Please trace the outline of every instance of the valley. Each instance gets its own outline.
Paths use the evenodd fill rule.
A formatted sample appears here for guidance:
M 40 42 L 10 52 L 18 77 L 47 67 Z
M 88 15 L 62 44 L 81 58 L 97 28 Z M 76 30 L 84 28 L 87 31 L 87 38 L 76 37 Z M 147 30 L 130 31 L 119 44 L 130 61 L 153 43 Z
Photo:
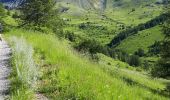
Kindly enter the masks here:
M 3 38 L 7 41 L 11 49 L 12 54 L 9 64 L 12 70 L 9 77 L 10 85 L 8 94 L 10 100 L 43 100 L 43 98 L 49 100 L 131 100 L 170 100 L 170 94 L 169 55 L 169 37 L 167 40 L 169 29 L 168 23 L 169 21 L 169 14 L 168 10 L 169 0 L 0 0 L 1 3 L 0 8 L 0 32 L 2 31 Z

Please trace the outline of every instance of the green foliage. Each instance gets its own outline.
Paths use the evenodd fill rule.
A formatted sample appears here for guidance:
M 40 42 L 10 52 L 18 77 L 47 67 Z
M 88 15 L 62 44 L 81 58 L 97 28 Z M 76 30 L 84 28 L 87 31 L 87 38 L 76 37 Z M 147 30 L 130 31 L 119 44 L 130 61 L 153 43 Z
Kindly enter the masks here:
M 33 93 L 36 88 L 36 82 L 39 74 L 38 69 L 34 62 L 33 58 L 33 54 L 34 52 L 32 46 L 28 45 L 24 39 L 22 38 L 12 37 L 9 39 L 12 46 L 13 55 L 12 60 L 12 66 L 11 81 L 11 85 L 10 89 L 11 99 L 14 100 L 33 100 L 34 94 L 35 93 Z
M 0 3 L 0 21 L 4 16 L 5 18 L 6 13 L 4 7 L 2 3 Z
M 145 52 L 146 54 L 149 50 L 149 52 L 153 50 L 150 50 L 155 48 L 153 47 L 156 40 L 157 41 L 162 41 L 164 38 L 164 34 L 162 34 L 161 30 L 162 30 L 161 26 L 157 26 L 146 30 L 140 31 L 138 34 L 130 36 L 126 39 L 122 41 L 120 45 L 117 47 L 115 48 L 120 49 L 126 50 L 126 52 L 130 54 L 134 54 L 137 50 L 138 51 L 139 48 L 142 48 Z M 155 49 L 156 51 L 156 46 Z M 153 51 L 154 53 L 154 50 Z
M 146 46 L 145 42 L 141 42 L 142 46 L 145 45 L 144 48 L 138 46 L 140 38 L 141 40 L 146 41 L 142 37 L 135 38 L 138 42 L 134 42 L 138 45 L 136 46 L 131 44 L 123 47 L 128 51 L 130 47 L 130 45 L 133 46 L 133 51 L 137 51 L 135 55 L 131 55 L 123 51 L 119 50 L 112 49 L 101 45 L 101 43 L 106 44 L 106 37 L 109 41 L 116 33 L 120 33 L 120 30 L 114 29 L 117 24 L 118 27 L 120 22 L 122 31 L 128 27 L 126 26 L 134 26 L 129 24 L 145 23 L 146 19 L 144 21 L 143 19 L 137 20 L 142 14 L 135 13 L 141 11 L 137 8 L 132 8 L 132 12 L 125 18 L 127 11 L 118 13 L 120 10 L 116 11 L 117 9 L 114 12 L 113 16 L 108 12 L 110 16 L 103 15 L 98 19 L 99 16 L 94 14 L 90 17 L 88 15 L 84 19 L 77 13 L 72 12 L 72 14 L 78 16 L 78 19 L 75 19 L 75 17 L 71 18 L 66 11 L 73 8 L 67 7 L 70 8 L 66 10 L 62 17 L 66 17 L 67 16 L 69 20 L 65 21 L 70 25 L 66 26 L 66 30 L 72 30 L 66 33 L 64 37 L 73 42 L 77 42 L 75 37 L 83 32 L 84 38 L 94 38 L 95 40 L 81 40 L 77 47 L 78 51 L 87 51 L 91 53 L 93 58 L 100 60 L 96 55 L 98 52 L 109 56 L 113 58 L 121 60 L 122 62 L 117 60 L 112 62 L 107 60 L 106 61 L 106 64 L 102 65 L 95 64 L 82 57 L 77 56 L 77 55 L 74 51 L 70 50 L 70 46 L 62 41 L 57 39 L 52 35 L 42 34 L 38 34 L 42 32 L 38 32 L 21 30 L 15 30 L 9 33 L 9 36 L 14 35 L 18 36 L 22 36 L 34 47 L 35 51 L 35 55 L 40 56 L 37 63 L 41 66 L 42 71 L 43 75 L 40 79 L 40 85 L 38 86 L 39 92 L 43 93 L 51 99 L 57 99 L 61 100 L 68 99 L 79 99 L 98 100 L 127 99 L 134 100 L 139 99 L 160 100 L 169 99 L 169 97 L 164 97 L 160 92 L 164 89 L 164 85 L 150 78 L 145 75 L 124 69 L 114 68 L 117 67 L 131 68 L 127 63 L 122 63 L 126 62 L 133 66 L 140 66 L 140 60 L 138 56 L 144 56 L 144 50 L 149 46 L 153 44 L 150 40 Z M 43 29 L 44 34 L 45 30 L 49 28 L 60 37 L 63 36 L 62 28 L 63 22 L 59 19 L 59 15 L 57 11 L 53 9 L 49 14 L 50 16 L 41 18 L 41 12 L 38 12 L 35 16 L 35 20 L 27 23 L 32 26 Z M 16 98 L 26 99 L 30 92 L 25 90 L 21 88 L 20 92 L 16 93 Z M 48 13 L 42 10 L 44 3 L 40 2 L 46 2 L 43 0 L 29 0 L 37 2 L 33 8 L 36 11 L 34 8 L 39 7 L 38 9 L 44 13 Z M 141 29 L 144 30 L 142 24 L 140 28 L 136 27 L 128 34 L 135 33 Z M 159 22 L 155 21 L 146 24 L 146 28 L 152 27 Z M 150 37 L 155 37 L 156 33 L 155 31 L 155 35 L 151 34 L 148 38 L 152 40 Z M 23 98 L 20 96 L 26 93 L 25 98 Z M 147 20 L 150 20 L 152 16 L 148 16 Z M 40 8 L 38 5 L 39 2 L 42 6 Z M 145 66 L 149 66 L 146 61 Z M 141 71 L 139 67 L 135 69 Z M 16 81 L 17 85 L 20 85 L 20 83 Z M 124 0 L 116 0 L 117 2 L 122 1 Z M 101 61 L 100 63 L 105 63 L 105 62 Z M 96 42 L 97 39 L 100 43 Z M 71 5 L 68 2 L 67 5 Z M 133 19 L 136 21 L 130 21 Z M 19 16 L 17 14 L 16 18 Z M 130 52 L 133 54 L 135 52 Z M 23 15 L 20 16 L 23 18 Z M 123 11 L 126 9 L 122 9 Z M 117 16 L 118 18 L 114 18 Z M 134 35 L 137 36 L 138 34 Z
M 140 61 L 139 56 L 135 55 L 131 55 L 129 59 L 129 61 L 128 61 L 131 66 L 139 66 L 140 65 Z
M 0 3 L 0 34 L 4 29 L 4 23 L 2 19 L 3 18 L 5 17 L 6 13 L 2 3 Z
M 161 47 L 161 58 L 158 64 L 158 66 L 153 69 L 152 73 L 154 76 L 163 77 L 170 77 L 170 9 L 167 8 L 166 10 L 168 11 L 168 16 L 167 14 L 168 19 L 165 23 L 163 27 L 163 32 L 165 35 L 165 39 L 164 39 L 162 44 Z
M 50 18 L 51 16 L 51 12 L 55 4 L 54 4 L 53 0 L 26 0 L 24 4 L 21 6 L 20 10 L 22 14 L 21 15 L 21 19 L 24 21 L 23 24 L 32 24 L 36 26 L 42 26 L 46 25 L 46 24 Z
M 110 43 L 108 44 L 111 48 L 113 45 L 113 47 L 117 46 L 124 40 L 128 37 L 132 35 L 136 34 L 140 31 L 151 28 L 161 23 L 165 22 L 168 18 L 167 17 L 167 13 L 165 14 L 163 14 L 154 18 L 155 19 L 152 19 L 149 21 L 143 24 L 139 24 L 138 26 L 131 28 L 128 29 L 119 33 L 116 37 L 114 37 Z
M 138 51 L 135 52 L 135 55 L 139 55 L 137 56 L 141 57 L 145 55 L 145 51 L 143 49 L 139 48 Z
M 43 75 L 40 81 L 41 83 L 39 87 L 39 91 L 47 96 L 51 99 L 57 99 L 61 100 L 70 99 L 82 99 L 95 100 L 99 100 L 128 99 L 133 100 L 140 99 L 161 100 L 168 100 L 169 98 L 154 92 L 148 88 L 144 88 L 143 86 L 150 87 L 155 89 L 159 88 L 162 90 L 164 87 L 164 85 L 160 83 L 133 72 L 125 71 L 114 70 L 115 66 L 110 66 L 111 70 L 107 70 L 108 67 L 103 65 L 95 64 L 86 59 L 72 51 L 68 45 L 68 44 L 60 40 L 60 41 L 52 35 L 43 34 L 39 34 L 39 32 L 26 31 L 20 30 L 14 30 L 5 35 L 10 36 L 14 35 L 19 37 L 22 36 L 27 39 L 30 44 L 40 52 L 36 51 L 35 55 L 41 54 L 39 63 L 42 67 L 41 68 Z M 136 84 L 129 85 L 121 78 L 113 72 L 120 72 L 120 76 L 126 76 L 138 83 L 142 82 L 142 85 L 134 85 Z M 103 71 L 102 67 L 107 69 Z M 109 72 L 112 71 L 113 75 Z M 42 60 L 44 61 L 42 64 Z M 123 74 L 126 72 L 127 74 Z
M 161 48 L 161 41 L 155 41 L 155 42 L 151 47 L 150 45 L 148 53 L 152 55 L 156 55 L 160 54 Z
M 139 56 L 135 55 L 130 55 L 126 52 L 124 50 L 118 49 L 112 50 L 114 49 L 107 48 L 107 50 L 109 54 L 108 56 L 112 57 L 113 59 L 117 59 L 128 64 L 132 66 L 137 66 L 135 67 L 139 66 L 141 61 L 140 62 Z
M 83 51 L 87 52 L 87 51 L 91 53 L 91 54 L 102 53 L 108 55 L 108 52 L 107 47 L 102 46 L 100 43 L 94 40 L 85 40 L 83 41 L 79 44 L 79 45 L 75 47 L 78 51 Z
M 10 10 L 7 10 L 7 15 L 10 16 L 11 14 Z
M 66 31 L 65 34 L 65 38 L 72 42 L 75 42 L 76 37 L 74 33 L 72 32 Z
M 20 16 L 18 12 L 16 10 L 12 16 L 12 18 L 17 19 L 15 18 L 20 18 Z
M 92 59 L 94 55 L 94 54 L 101 53 L 102 53 L 115 59 L 119 59 L 119 60 L 127 63 L 132 66 L 139 66 L 140 64 L 140 60 L 138 55 L 137 57 L 137 54 L 144 56 L 142 55 L 144 55 L 144 51 L 139 49 L 139 51 L 138 51 L 136 55 L 129 55 L 129 54 L 124 51 L 120 50 L 114 50 L 109 48 L 109 47 L 101 45 L 100 43 L 94 40 L 85 40 L 83 41 L 79 44 L 76 46 L 75 47 L 78 51 L 85 52 L 90 52 L 88 53 L 92 54 Z
M 21 13 L 20 17 L 22 21 L 21 26 L 26 25 L 28 25 L 28 28 L 34 26 L 32 27 L 39 30 L 43 30 L 43 27 L 46 27 L 50 29 L 57 35 L 60 37 L 63 36 L 62 31 L 63 22 L 61 21 L 59 17 L 58 12 L 55 8 L 55 1 L 53 0 L 26 0 L 24 4 L 22 5 L 20 9 Z

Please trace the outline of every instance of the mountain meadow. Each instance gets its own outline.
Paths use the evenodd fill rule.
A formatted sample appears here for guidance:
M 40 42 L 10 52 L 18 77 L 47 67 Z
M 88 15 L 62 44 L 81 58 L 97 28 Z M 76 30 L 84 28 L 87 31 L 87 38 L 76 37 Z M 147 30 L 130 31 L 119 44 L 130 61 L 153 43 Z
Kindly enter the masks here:
M 1 54 L 6 50 L 0 47 L 0 56 L 11 61 L 1 60 L 0 58 L 0 82 L 2 76 L 10 82 L 5 94 L 3 88 L 0 83 L 0 100 L 2 94 L 3 100 L 170 100 L 170 11 L 169 0 L 0 0 L 0 35 L 0 41 L 5 41 L 9 45 L 11 52 L 8 57 Z M 2 74 L 1 71 L 3 67 L 1 63 L 5 64 L 10 70 L 7 77 Z

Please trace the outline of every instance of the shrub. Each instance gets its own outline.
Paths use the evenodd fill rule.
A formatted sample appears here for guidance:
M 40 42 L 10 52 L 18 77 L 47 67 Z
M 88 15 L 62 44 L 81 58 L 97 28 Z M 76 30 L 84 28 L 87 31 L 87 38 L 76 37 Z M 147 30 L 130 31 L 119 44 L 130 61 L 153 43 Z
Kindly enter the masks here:
M 135 66 L 139 66 L 140 65 L 140 61 L 139 56 L 135 55 L 131 55 L 128 62 L 130 64 L 128 65 Z
M 74 33 L 72 32 L 66 31 L 65 36 L 65 38 L 72 42 L 74 42 L 76 38 Z
M 161 58 L 157 66 L 152 70 L 152 74 L 155 76 L 160 77 L 170 77 L 170 18 L 169 20 L 170 16 L 170 8 L 166 8 L 168 9 L 166 9 L 168 13 L 167 18 L 168 16 L 168 20 L 164 23 L 163 28 L 163 32 L 165 35 L 165 39 L 163 41 L 161 46 L 159 47 L 161 47 L 160 51 L 161 49 L 160 55 L 161 53 Z M 167 6 L 169 7 L 169 5 Z
M 0 3 L 0 19 L 4 17 L 5 17 L 6 13 L 2 3 Z
M 161 45 L 161 42 L 159 41 L 155 41 L 155 43 L 151 46 L 149 48 L 149 52 L 148 53 L 152 55 L 156 55 L 160 54 L 161 48 L 160 49 Z
M 145 53 L 143 49 L 139 48 L 138 51 L 135 52 L 135 55 L 139 55 L 137 56 L 141 57 L 145 55 Z
M 98 42 L 94 40 L 84 40 L 84 41 L 79 44 L 79 45 L 75 47 L 78 51 L 86 51 L 92 53 L 90 54 L 102 53 L 106 55 L 108 55 L 109 54 L 107 48 L 108 47 L 103 46 Z
M 12 16 L 12 18 L 20 18 L 20 16 L 18 12 L 15 12 Z

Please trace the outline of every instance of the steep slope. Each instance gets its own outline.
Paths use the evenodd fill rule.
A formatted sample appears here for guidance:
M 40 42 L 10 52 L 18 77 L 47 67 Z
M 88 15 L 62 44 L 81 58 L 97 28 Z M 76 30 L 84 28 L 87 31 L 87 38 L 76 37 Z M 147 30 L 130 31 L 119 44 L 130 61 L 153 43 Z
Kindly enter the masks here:
M 90 8 L 95 9 L 104 9 L 106 4 L 106 1 L 108 0 L 56 0 L 56 2 L 64 2 L 68 4 L 70 3 L 75 4 L 75 5 L 80 7 L 81 8 L 88 9 L 92 9 Z M 16 7 L 21 4 L 24 0 L 0 0 L 0 2 L 4 3 L 6 6 L 11 7 Z
M 145 100 L 146 99 L 153 100 L 167 100 L 170 98 L 165 95 L 159 93 L 164 90 L 165 85 L 156 80 L 152 80 L 152 79 L 131 71 L 125 70 L 119 70 L 118 66 L 126 66 L 125 64 L 121 65 L 121 64 L 110 65 L 106 64 L 97 64 L 93 63 L 79 55 L 75 51 L 71 50 L 71 48 L 67 42 L 59 40 L 52 35 L 42 34 L 38 32 L 31 31 L 21 30 L 16 29 L 9 32 L 5 35 L 8 37 L 14 36 L 21 37 L 21 36 L 26 39 L 28 43 L 29 43 L 34 47 L 35 53 L 38 57 L 37 62 L 40 67 L 43 74 L 40 81 L 38 85 L 38 91 L 44 94 L 49 98 L 53 100 L 57 99 L 61 100 L 70 99 L 77 99 L 100 100 L 109 100 L 118 99 L 125 100 L 123 99 L 132 100 L 140 99 Z M 159 89 L 159 91 L 156 90 Z
M 132 54 L 140 48 L 144 49 L 146 53 L 147 51 L 148 53 L 149 45 L 150 47 L 153 43 L 154 44 L 155 41 L 159 41 L 163 40 L 164 36 L 161 31 L 161 27 L 159 26 L 155 26 L 155 27 L 145 30 L 141 31 L 137 34 L 129 37 L 124 40 L 119 44 L 117 48 L 120 49 L 127 50 L 125 51 Z
M 110 47 L 114 47 L 120 44 L 120 42 L 128 37 L 139 33 L 137 32 L 140 31 L 151 28 L 166 21 L 167 19 L 168 18 L 166 13 L 164 14 L 165 13 L 161 14 L 161 15 L 156 17 L 145 23 L 139 24 L 139 25 L 125 30 L 121 32 L 115 37 L 114 37 L 110 43 L 109 44 Z
M 106 8 L 108 9 L 112 9 L 116 7 L 131 7 L 144 5 L 159 4 L 163 4 L 167 3 L 167 0 L 54 0 L 57 2 L 65 2 L 67 4 L 74 4 L 74 5 L 84 9 L 92 9 L 105 10 Z M 21 4 L 24 0 L 0 0 L 0 2 L 6 3 L 5 4 L 6 6 L 11 7 L 11 8 L 16 7 Z
M 166 4 L 167 2 L 167 0 L 56 0 L 56 2 L 64 2 L 68 4 L 68 3 L 75 4 L 75 5 L 85 9 L 96 8 L 94 9 L 99 9 L 103 10 L 107 8 L 108 9 L 114 9 L 116 7 L 137 7 L 146 5 L 148 6 L 152 6 L 154 4 Z
M 108 0 L 56 0 L 56 2 L 64 2 L 68 4 L 75 4 L 73 5 L 77 6 L 81 8 L 88 9 L 105 9 L 106 5 L 106 1 Z

